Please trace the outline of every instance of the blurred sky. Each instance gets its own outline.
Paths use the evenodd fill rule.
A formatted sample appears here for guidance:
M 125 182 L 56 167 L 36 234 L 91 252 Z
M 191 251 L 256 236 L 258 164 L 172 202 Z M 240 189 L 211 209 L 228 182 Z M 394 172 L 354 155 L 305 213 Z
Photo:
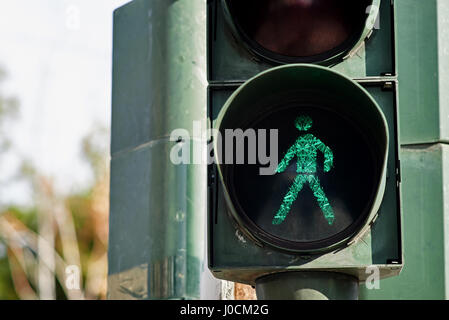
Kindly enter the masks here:
M 110 127 L 112 44 L 112 13 L 114 9 L 130 1 L 128 0 L 0 0 L 0 66 L 9 74 L 2 91 L 19 98 L 20 110 L 19 118 L 10 124 L 8 129 L 15 149 L 32 161 L 39 171 L 53 178 L 56 185 L 61 192 L 68 192 L 78 190 L 87 184 L 92 177 L 87 165 L 81 156 L 81 140 L 96 126 Z M 1 190 L 1 201 L 27 203 L 30 199 L 30 192 L 22 184 L 16 184 Z M 16 170 L 19 158 L 9 155 L 0 166 L 0 175 L 7 176 Z

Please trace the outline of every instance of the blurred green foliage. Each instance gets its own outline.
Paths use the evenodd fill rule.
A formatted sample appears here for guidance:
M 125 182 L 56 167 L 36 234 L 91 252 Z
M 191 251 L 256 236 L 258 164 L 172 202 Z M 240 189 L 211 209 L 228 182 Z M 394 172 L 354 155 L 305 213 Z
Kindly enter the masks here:
M 2 229 L 2 221 L 8 228 L 13 227 L 15 234 L 23 239 L 11 241 L 11 235 L 0 234 L 0 299 L 40 299 L 38 284 L 38 265 L 42 262 L 34 247 L 40 234 L 40 224 L 48 223 L 54 231 L 54 255 L 58 261 L 69 264 L 74 262 L 67 261 L 67 248 L 70 247 L 72 251 L 71 258 L 78 257 L 81 271 L 81 296 L 87 299 L 104 299 L 106 294 L 108 217 L 108 200 L 109 182 L 108 153 L 109 131 L 104 129 L 97 129 L 84 139 L 82 145 L 82 154 L 92 169 L 93 181 L 86 189 L 69 194 L 59 194 L 58 190 L 54 190 L 51 181 L 39 173 L 27 159 L 22 159 L 21 170 L 14 177 L 25 181 L 31 186 L 34 200 L 31 206 L 25 208 L 15 205 L 5 205 L 0 197 L 0 233 Z M 5 78 L 5 73 L 0 69 L 0 163 L 3 154 L 12 148 L 7 134 L 3 134 L 8 123 L 17 115 L 19 106 L 17 99 L 6 97 L 2 90 L 2 82 Z M 58 299 L 67 299 L 77 297 L 67 295 L 64 279 L 55 272 L 54 296 Z M 66 215 L 64 227 L 57 223 L 58 219 L 55 215 L 61 215 L 61 211 Z M 75 238 L 75 243 L 68 241 L 67 237 Z M 0 188 L 7 187 L 0 179 Z M 71 227 L 76 231 L 74 235 L 70 233 Z M 35 240 L 30 240 L 31 235 Z

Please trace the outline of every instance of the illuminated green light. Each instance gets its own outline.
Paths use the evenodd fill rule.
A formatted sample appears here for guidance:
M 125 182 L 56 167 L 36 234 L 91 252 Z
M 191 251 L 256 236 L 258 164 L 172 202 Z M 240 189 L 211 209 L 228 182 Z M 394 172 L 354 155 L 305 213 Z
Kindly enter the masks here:
M 305 183 L 308 183 L 329 225 L 333 224 L 335 217 L 332 209 L 316 175 L 317 161 L 317 150 L 321 151 L 324 155 L 324 172 L 329 172 L 333 166 L 333 155 L 332 150 L 328 147 L 320 140 L 311 134 L 305 134 L 297 139 L 294 145 L 290 147 L 283 159 L 278 166 L 276 172 L 281 173 L 285 171 L 290 161 L 296 156 L 297 158 L 297 171 L 298 175 L 284 198 L 283 202 L 273 219 L 272 224 L 277 225 L 281 224 L 285 219 L 290 210 L 293 203 L 297 198 Z M 295 119 L 295 127 L 300 131 L 308 131 L 312 126 L 312 119 L 307 116 L 301 116 Z

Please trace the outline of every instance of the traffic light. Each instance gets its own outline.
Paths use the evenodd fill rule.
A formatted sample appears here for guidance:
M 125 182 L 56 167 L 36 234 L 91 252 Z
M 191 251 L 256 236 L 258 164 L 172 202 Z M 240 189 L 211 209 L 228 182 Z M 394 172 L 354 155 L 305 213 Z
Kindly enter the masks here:
M 375 265 L 381 278 L 398 275 L 403 265 L 401 245 L 400 166 L 398 147 L 397 86 L 394 40 L 394 2 L 387 0 L 338 1 L 334 0 L 210 0 L 208 4 L 208 114 L 211 128 L 215 129 L 209 141 L 213 161 L 208 170 L 209 267 L 217 278 L 255 285 L 270 275 L 286 272 L 334 272 L 347 275 L 359 282 L 371 275 L 366 268 Z

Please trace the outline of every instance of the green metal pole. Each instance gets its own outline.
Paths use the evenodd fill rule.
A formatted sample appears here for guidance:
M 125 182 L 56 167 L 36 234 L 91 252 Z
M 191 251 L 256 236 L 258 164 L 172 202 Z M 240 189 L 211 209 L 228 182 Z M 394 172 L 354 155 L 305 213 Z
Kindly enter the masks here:
M 263 300 L 358 300 L 358 279 L 352 276 L 339 273 L 329 272 L 282 272 L 263 277 L 256 280 L 256 292 L 258 299 Z
M 404 268 L 399 277 L 381 280 L 379 290 L 371 290 L 362 285 L 360 291 L 360 299 L 449 299 L 449 293 L 449 216 L 449 90 L 449 48 L 449 2 L 445 0 L 395 0 L 396 22 L 396 40 L 398 67 L 401 156 L 402 176 L 404 248 Z
M 205 47 L 206 29 L 206 4 L 204 0 L 135 0 L 116 10 L 114 14 L 114 34 L 111 162 L 110 220 L 108 295 L 109 299 L 196 299 L 200 297 L 200 276 L 204 269 L 205 222 L 207 169 L 205 163 L 176 165 L 171 162 L 170 155 L 173 148 L 185 144 L 192 149 L 197 141 L 188 138 L 183 141 L 173 141 L 170 137 L 173 130 L 183 128 L 192 134 L 193 121 L 206 121 L 206 51 Z

